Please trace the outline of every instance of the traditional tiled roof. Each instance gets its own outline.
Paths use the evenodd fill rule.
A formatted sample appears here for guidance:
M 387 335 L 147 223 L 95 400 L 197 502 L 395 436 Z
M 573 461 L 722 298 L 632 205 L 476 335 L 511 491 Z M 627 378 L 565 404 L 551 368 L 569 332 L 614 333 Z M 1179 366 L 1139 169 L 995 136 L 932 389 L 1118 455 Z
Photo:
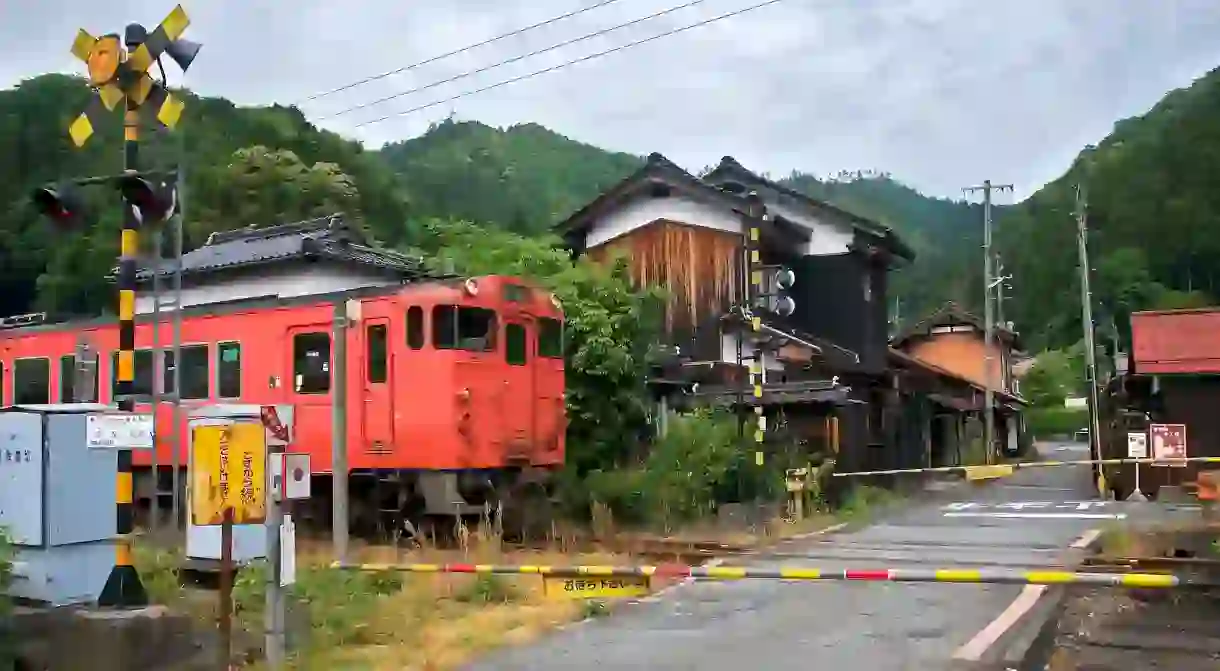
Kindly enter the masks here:
M 847 220 L 856 231 L 875 237 L 895 255 L 912 261 L 915 252 L 888 226 L 856 214 L 830 203 L 788 187 L 749 170 L 743 166 L 733 156 L 724 156 L 719 164 L 702 178 L 705 182 L 722 187 L 728 184 L 737 183 L 748 188 L 752 186 L 760 186 L 805 203 L 813 208 L 829 212 Z
M 744 206 L 744 200 L 737 196 L 724 192 L 692 175 L 659 153 L 649 155 L 642 166 L 553 227 L 560 233 L 569 233 L 585 230 L 593 224 L 599 214 L 623 200 L 636 194 L 642 188 L 652 185 L 663 185 L 683 190 L 689 193 L 707 198 L 730 209 L 739 210 Z
M 934 313 L 915 324 L 903 330 L 891 340 L 891 346 L 899 347 L 912 338 L 924 335 L 929 335 L 932 328 L 945 326 L 964 325 L 970 326 L 981 332 L 985 331 L 985 323 L 981 318 L 962 308 L 954 302 L 950 301 L 946 303 Z M 1017 333 L 1001 325 L 995 325 L 994 330 L 995 336 L 1014 348 L 1018 348 Z
M 411 274 L 422 272 L 421 259 L 393 251 L 370 246 L 359 231 L 348 224 L 339 213 L 306 221 L 263 227 L 249 226 L 241 229 L 212 233 L 205 244 L 183 255 L 183 275 L 190 275 L 297 259 L 323 258 Z M 152 278 L 153 269 L 147 266 L 138 271 L 137 279 L 144 280 Z M 167 261 L 161 265 L 161 275 L 172 274 L 173 262 Z

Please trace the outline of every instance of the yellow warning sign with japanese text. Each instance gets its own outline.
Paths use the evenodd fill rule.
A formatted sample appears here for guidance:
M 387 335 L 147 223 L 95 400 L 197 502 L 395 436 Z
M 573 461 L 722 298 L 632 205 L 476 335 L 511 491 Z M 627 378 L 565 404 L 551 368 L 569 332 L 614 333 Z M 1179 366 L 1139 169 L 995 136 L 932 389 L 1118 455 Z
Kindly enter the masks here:
M 213 526 L 223 524 L 225 509 L 232 508 L 234 524 L 255 524 L 264 522 L 266 515 L 266 440 L 264 426 L 259 422 L 237 422 L 229 424 L 192 426 L 192 478 L 191 505 L 192 523 L 198 526 Z

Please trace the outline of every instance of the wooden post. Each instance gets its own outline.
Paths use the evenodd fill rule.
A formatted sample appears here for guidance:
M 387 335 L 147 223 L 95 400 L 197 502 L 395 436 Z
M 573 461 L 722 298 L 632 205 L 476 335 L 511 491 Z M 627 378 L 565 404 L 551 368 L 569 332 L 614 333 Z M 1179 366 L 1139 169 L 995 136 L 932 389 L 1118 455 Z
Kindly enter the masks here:
M 219 596 L 219 631 L 218 670 L 229 671 L 231 659 L 232 629 L 232 595 L 234 579 L 234 572 L 232 552 L 233 537 L 233 508 L 224 509 L 221 533 L 221 550 Z

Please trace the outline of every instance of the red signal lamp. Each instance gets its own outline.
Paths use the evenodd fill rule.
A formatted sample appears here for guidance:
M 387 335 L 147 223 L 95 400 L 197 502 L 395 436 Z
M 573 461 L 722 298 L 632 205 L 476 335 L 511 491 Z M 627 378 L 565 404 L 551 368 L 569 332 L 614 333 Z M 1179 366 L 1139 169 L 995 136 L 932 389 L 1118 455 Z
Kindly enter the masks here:
M 64 229 L 76 228 L 84 215 L 84 204 L 78 192 L 69 185 L 48 185 L 35 190 L 32 196 L 33 203 L 40 214 L 48 218 L 56 227 Z
M 125 200 L 139 210 L 141 222 L 150 224 L 162 222 L 170 218 L 175 213 L 177 196 L 176 186 L 172 181 L 154 182 L 137 175 L 126 175 L 119 178 L 117 185 Z

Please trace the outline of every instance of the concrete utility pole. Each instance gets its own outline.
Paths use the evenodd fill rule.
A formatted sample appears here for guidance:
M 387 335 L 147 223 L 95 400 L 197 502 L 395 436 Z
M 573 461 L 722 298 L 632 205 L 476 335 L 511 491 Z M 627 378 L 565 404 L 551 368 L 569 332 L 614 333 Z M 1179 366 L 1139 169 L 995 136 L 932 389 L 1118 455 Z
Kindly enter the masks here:
M 1076 213 L 1081 297 L 1082 305 L 1082 323 L 1084 334 L 1085 353 L 1089 391 L 1090 429 L 1090 454 L 1092 459 L 1100 459 L 1099 401 L 1097 379 L 1095 335 L 1091 304 L 1090 273 L 1087 246 L 1087 199 L 1085 188 L 1081 183 L 1076 186 Z M 1097 486 L 1100 495 L 1105 499 L 1106 491 L 1104 474 L 1099 468 Z
M 332 537 L 335 560 L 341 562 L 346 560 L 348 549 L 349 529 L 347 443 L 347 332 L 349 325 L 349 316 L 346 301 L 338 297 L 334 303 L 332 330 L 332 444 Z
M 988 464 L 994 463 L 994 385 L 992 368 L 995 319 L 993 314 L 992 291 L 993 274 L 992 263 L 992 191 L 1012 191 L 1013 185 L 993 185 L 990 180 L 985 180 L 982 185 L 963 189 L 967 194 L 982 190 L 984 198 L 984 239 L 983 243 L 984 257 L 984 273 L 983 277 L 984 293 L 985 367 L 985 384 L 984 435 L 986 460 Z

